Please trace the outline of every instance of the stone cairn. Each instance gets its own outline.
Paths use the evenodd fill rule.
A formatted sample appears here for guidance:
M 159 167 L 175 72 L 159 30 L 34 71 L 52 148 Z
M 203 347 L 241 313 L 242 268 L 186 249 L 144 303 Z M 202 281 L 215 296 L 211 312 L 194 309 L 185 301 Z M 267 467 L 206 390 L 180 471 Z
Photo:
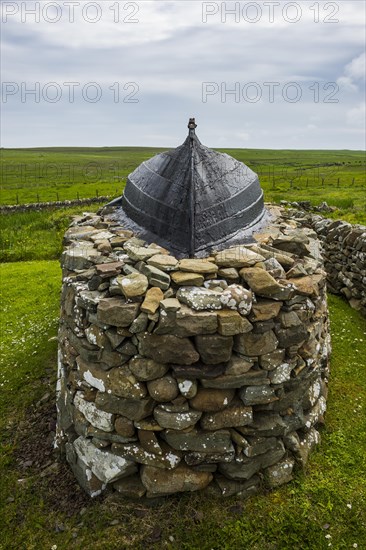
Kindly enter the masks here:
M 294 464 L 305 466 L 309 453 L 319 441 L 318 425 L 322 423 L 326 406 L 328 363 L 330 349 L 325 277 L 319 252 L 319 243 L 313 230 L 299 227 L 293 220 L 283 220 L 280 209 L 272 208 L 272 222 L 248 244 L 219 251 L 204 259 L 177 259 L 158 245 L 144 242 L 122 227 L 107 214 L 86 214 L 75 219 L 65 236 L 65 249 L 62 257 L 63 281 L 59 338 L 59 377 L 57 389 L 58 424 L 55 444 L 64 454 L 81 486 L 93 497 L 108 488 L 130 497 L 158 497 L 185 491 L 205 490 L 209 494 L 249 496 L 263 487 L 273 488 L 291 480 Z

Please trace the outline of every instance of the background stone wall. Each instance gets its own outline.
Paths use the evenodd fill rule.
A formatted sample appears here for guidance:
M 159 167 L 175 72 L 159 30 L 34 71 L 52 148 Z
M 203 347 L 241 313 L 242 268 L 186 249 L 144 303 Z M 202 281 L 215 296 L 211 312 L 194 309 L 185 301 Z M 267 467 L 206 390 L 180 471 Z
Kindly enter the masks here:
M 179 261 L 157 245 L 144 243 L 107 216 L 91 214 L 77 217 L 65 236 L 65 250 L 62 257 L 63 279 L 59 341 L 58 421 L 56 444 L 64 453 L 79 482 L 92 497 L 109 488 L 131 497 L 153 497 L 185 491 L 204 490 L 225 496 L 236 494 L 247 496 L 265 486 L 271 488 L 291 480 L 294 465 L 305 466 L 310 450 L 319 442 L 318 425 L 322 423 L 326 406 L 329 342 L 325 278 L 316 235 L 312 229 L 301 228 L 292 220 L 283 221 L 277 209 L 272 225 L 256 236 L 256 243 L 220 251 L 203 260 L 185 259 Z
M 335 294 L 342 294 L 349 302 L 352 307 L 366 316 L 366 226 L 360 225 L 354 225 L 344 221 L 324 218 L 322 216 L 291 209 L 284 214 L 315 230 L 322 244 L 324 261 L 324 267 L 327 273 L 328 290 Z
M 35 211 L 52 208 L 62 208 L 81 205 L 81 204 L 85 205 L 103 202 L 107 202 L 111 198 L 107 196 L 101 196 L 99 197 L 87 198 L 81 199 L 58 201 L 41 202 L 33 203 L 20 204 L 10 205 L 0 205 L 0 213 L 28 212 Z

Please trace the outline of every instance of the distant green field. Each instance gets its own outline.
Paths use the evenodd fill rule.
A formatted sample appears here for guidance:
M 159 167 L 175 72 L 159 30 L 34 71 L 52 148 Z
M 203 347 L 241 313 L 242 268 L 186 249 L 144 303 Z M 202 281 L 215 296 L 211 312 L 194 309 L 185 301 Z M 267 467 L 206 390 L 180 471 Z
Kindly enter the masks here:
M 104 195 L 118 196 L 124 187 L 127 175 L 143 161 L 166 149 L 135 147 L 113 147 L 109 148 L 53 148 L 31 149 L 1 149 L 0 204 L 10 204 L 46 201 L 66 200 Z M 223 151 L 244 162 L 259 175 L 266 200 L 275 200 L 286 199 L 293 200 L 312 199 L 315 203 L 325 199 L 332 204 L 344 206 L 342 201 L 351 199 L 354 207 L 366 209 L 366 157 L 364 151 L 283 150 L 227 149 Z
M 2 149 L 1 154 L 1 175 L 0 184 L 2 204 L 9 204 L 45 201 L 67 200 L 92 197 L 97 195 L 116 195 L 121 194 L 127 176 L 140 163 L 158 152 L 158 149 L 122 147 L 124 148 L 57 148 L 35 149 Z

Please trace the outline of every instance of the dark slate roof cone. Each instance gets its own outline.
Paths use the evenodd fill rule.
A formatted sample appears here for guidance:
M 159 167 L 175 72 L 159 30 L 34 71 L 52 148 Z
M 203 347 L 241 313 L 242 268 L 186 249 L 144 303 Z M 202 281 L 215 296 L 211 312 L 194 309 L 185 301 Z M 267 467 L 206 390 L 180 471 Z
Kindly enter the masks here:
M 263 201 L 263 195 L 257 175 L 244 164 L 228 155 L 211 150 L 201 144 L 195 132 L 196 124 L 192 117 L 188 123 L 189 134 L 183 144 L 175 149 L 157 155 L 139 165 L 128 177 L 123 196 L 107 206 L 118 206 L 114 216 L 125 227 L 131 229 L 142 238 L 150 242 L 154 242 L 166 248 L 178 257 L 198 257 L 206 255 L 213 249 L 218 250 L 240 242 L 251 240 L 252 233 L 263 223 L 266 213 Z

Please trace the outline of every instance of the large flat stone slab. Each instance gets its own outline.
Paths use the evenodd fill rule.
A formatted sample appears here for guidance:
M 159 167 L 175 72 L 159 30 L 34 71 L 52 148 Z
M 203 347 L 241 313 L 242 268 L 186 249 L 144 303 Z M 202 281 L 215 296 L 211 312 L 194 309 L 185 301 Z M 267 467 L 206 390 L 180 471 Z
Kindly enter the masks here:
M 134 462 L 115 455 L 107 451 L 99 450 L 90 440 L 80 437 L 74 441 L 73 446 L 78 456 L 90 469 L 96 477 L 105 483 L 113 482 L 122 477 L 135 473 L 136 469 Z
M 105 298 L 99 301 L 97 312 L 97 317 L 100 322 L 119 327 L 128 327 L 133 321 L 138 314 L 139 308 L 139 303 L 126 303 L 121 297 L 113 297 L 111 298 Z
M 181 338 L 171 335 L 160 335 L 145 333 L 139 337 L 139 353 L 143 356 L 150 358 L 157 362 L 164 363 L 174 363 L 182 365 L 191 365 L 199 360 L 199 355 L 192 343 L 188 338 Z

